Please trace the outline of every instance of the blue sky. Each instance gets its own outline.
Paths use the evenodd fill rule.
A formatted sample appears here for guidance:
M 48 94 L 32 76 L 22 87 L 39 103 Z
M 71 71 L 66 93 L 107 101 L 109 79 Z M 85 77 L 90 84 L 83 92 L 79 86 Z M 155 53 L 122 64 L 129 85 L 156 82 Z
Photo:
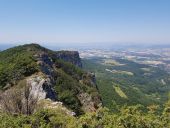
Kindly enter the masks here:
M 33 42 L 54 44 L 61 43 L 69 44 L 94 43 L 151 43 L 170 43 L 170 0 L 0 0 L 0 44 L 5 43 L 29 43 Z

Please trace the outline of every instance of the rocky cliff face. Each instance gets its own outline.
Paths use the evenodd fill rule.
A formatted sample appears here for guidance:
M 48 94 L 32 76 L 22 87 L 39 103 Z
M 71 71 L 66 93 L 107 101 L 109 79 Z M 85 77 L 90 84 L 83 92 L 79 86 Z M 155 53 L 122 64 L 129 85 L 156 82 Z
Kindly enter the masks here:
M 57 52 L 56 53 L 56 58 L 61 59 L 65 61 L 70 62 L 75 65 L 79 67 L 82 67 L 81 58 L 80 60 L 79 53 L 76 51 L 59 51 Z
M 25 57 L 22 61 L 25 67 L 24 69 L 20 64 L 20 70 L 22 67 L 22 72 L 19 72 L 21 77 L 16 79 L 18 79 L 13 86 L 17 86 L 20 80 L 26 79 L 26 85 L 24 86 L 29 86 L 31 94 L 39 100 L 39 101 L 45 99 L 49 99 L 53 102 L 61 101 L 66 107 L 72 110 L 77 113 L 81 113 L 81 111 L 87 112 L 95 111 L 101 104 L 101 99 L 99 95 L 97 90 L 97 86 L 95 82 L 95 75 L 92 73 L 88 73 L 81 70 L 82 65 L 81 60 L 77 51 L 59 51 L 55 52 L 44 48 L 36 44 L 32 44 L 30 45 L 26 45 L 7 50 L 5 54 L 9 52 L 15 56 L 16 53 L 16 57 L 20 54 Z M 37 69 L 33 72 L 28 74 L 29 73 L 25 72 L 30 70 L 26 68 L 34 68 L 36 65 Z M 12 63 L 10 60 L 10 65 L 16 64 L 14 56 Z M 32 58 L 27 64 L 23 61 Z M 17 70 L 12 70 L 8 73 L 15 73 Z M 11 77 L 15 79 L 15 75 Z M 4 82 L 8 84 L 8 81 Z M 6 56 L 8 58 L 10 59 L 10 57 Z M 1 61 L 1 54 L 0 59 Z M 4 54 L 3 57 L 5 58 Z M 30 67 L 31 62 L 32 64 Z M 1 77 L 1 71 L 0 74 Z
M 33 75 L 29 77 L 26 79 L 27 83 L 27 86 L 30 86 L 30 92 L 33 97 L 34 95 L 34 98 L 38 98 L 38 100 L 46 99 L 48 98 L 54 101 L 57 99 L 55 91 L 53 88 L 53 86 L 50 78 L 48 77 L 44 78 L 46 77 L 41 73 L 39 73 L 34 75 Z

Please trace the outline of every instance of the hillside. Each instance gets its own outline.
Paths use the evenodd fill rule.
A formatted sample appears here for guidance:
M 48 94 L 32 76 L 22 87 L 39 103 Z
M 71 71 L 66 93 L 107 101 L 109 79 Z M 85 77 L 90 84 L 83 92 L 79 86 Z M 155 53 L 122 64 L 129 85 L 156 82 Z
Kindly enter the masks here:
M 90 59 L 83 59 L 83 66 L 85 70 L 91 71 L 95 73 L 97 81 L 99 91 L 101 94 L 104 105 L 110 108 L 110 109 L 114 109 L 114 105 L 116 104 L 121 106 L 126 104 L 129 105 L 133 105 L 140 104 L 146 106 L 153 105 L 151 104 L 156 104 L 161 106 L 166 102 L 168 98 L 168 94 L 170 91 L 170 84 L 169 86 L 170 80 L 170 76 L 167 72 L 156 67 L 148 66 L 149 65 L 140 64 L 127 60 L 118 58 L 111 60 L 104 58 L 94 58 Z
M 98 58 L 87 60 L 81 60 L 77 51 L 53 51 L 45 48 L 37 44 L 28 44 L 8 49 L 0 52 L 0 128 L 164 128 L 169 128 L 170 124 L 170 101 L 164 103 L 168 98 L 166 94 L 169 90 L 168 79 L 170 76 L 163 71 L 155 68 L 148 67 L 144 65 L 139 65 L 130 61 L 120 60 L 113 61 L 108 60 L 104 64 L 102 59 Z M 153 71 L 150 77 L 140 77 L 149 71 Z M 156 99 L 159 95 L 160 99 Z M 158 80 L 156 83 L 154 79 Z M 99 94 L 100 91 L 101 97 Z
M 28 87 L 32 97 L 36 97 L 39 101 L 49 99 L 53 102 L 59 101 L 63 103 L 66 108 L 76 113 L 76 115 L 83 114 L 81 113 L 95 111 L 101 104 L 101 99 L 98 92 L 96 84 L 94 80 L 94 75 L 90 73 L 86 72 L 81 69 L 82 64 L 78 52 L 74 51 L 53 51 L 45 48 L 37 44 L 28 44 L 24 45 L 15 47 L 0 52 L 0 89 L 3 95 L 10 90 L 16 89 L 16 88 L 21 90 L 26 87 Z

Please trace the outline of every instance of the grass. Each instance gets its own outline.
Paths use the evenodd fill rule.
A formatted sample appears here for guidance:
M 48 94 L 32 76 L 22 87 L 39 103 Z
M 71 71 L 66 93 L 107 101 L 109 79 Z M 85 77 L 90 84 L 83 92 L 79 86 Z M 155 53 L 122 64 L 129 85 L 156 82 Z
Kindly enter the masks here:
M 113 88 L 114 88 L 116 93 L 121 97 L 127 99 L 128 99 L 127 95 L 122 91 L 120 87 L 116 86 L 113 86 Z
M 112 70 L 106 69 L 106 71 L 116 74 L 118 73 L 119 74 L 132 76 L 134 75 L 132 72 L 128 71 L 115 70 Z
M 150 68 L 141 68 L 141 70 L 148 72 L 152 71 L 151 70 Z
M 107 59 L 108 60 L 104 60 L 104 64 L 108 65 L 117 66 L 122 66 L 126 64 L 122 64 L 115 60 Z
M 166 102 L 167 98 L 167 94 L 169 91 L 169 85 L 163 86 L 159 86 L 163 84 L 159 81 L 163 78 L 166 83 L 170 83 L 170 75 L 165 72 L 165 71 L 161 70 L 158 68 L 145 65 L 136 63 L 128 60 L 121 59 L 117 59 L 118 62 L 126 65 L 120 66 L 114 66 L 103 64 L 103 58 L 95 58 L 91 59 L 83 59 L 83 68 L 89 71 L 91 71 L 95 73 L 98 87 L 100 94 L 101 94 L 104 106 L 114 110 L 113 103 L 114 102 L 119 105 L 125 105 L 123 104 L 132 105 L 141 104 L 145 106 L 148 106 L 152 104 L 156 104 L 161 105 Z M 122 92 L 129 98 L 127 99 L 122 97 L 116 91 L 113 87 L 113 85 L 115 85 L 121 88 L 116 90 L 122 90 Z M 120 71 L 124 71 L 131 72 L 135 75 L 132 76 L 120 73 L 112 73 L 113 70 Z M 147 72 L 141 69 L 150 69 L 150 72 Z M 152 73 L 149 75 L 144 75 L 144 73 Z M 156 97 L 151 94 L 157 94 L 157 96 Z M 156 99 L 158 97 L 161 99 Z

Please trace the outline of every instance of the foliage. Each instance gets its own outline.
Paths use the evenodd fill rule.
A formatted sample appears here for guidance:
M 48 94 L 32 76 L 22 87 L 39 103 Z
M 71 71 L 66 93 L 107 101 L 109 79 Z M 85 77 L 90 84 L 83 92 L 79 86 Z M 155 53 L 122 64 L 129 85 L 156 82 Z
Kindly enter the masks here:
M 60 68 L 66 73 L 70 75 L 77 80 L 81 79 L 82 76 L 84 72 L 82 71 L 83 70 L 78 67 L 72 64 L 61 59 L 55 59 L 55 63 L 58 68 Z
M 28 52 L 26 48 L 24 47 L 19 47 L 21 46 L 13 48 L 0 52 L 0 89 L 2 89 L 7 83 L 14 84 L 13 82 L 14 82 L 24 77 L 24 76 L 28 76 L 33 73 L 38 71 L 38 68 L 35 59 L 34 60 L 32 52 Z
M 1 106 L 0 110 L 7 113 L 12 114 L 24 114 L 28 115 L 32 114 L 35 110 L 37 105 L 38 99 L 38 97 L 34 97 L 31 93 L 30 88 L 30 86 L 26 86 L 21 89 L 15 88 L 8 89 L 5 93 L 4 93 L 0 95 L 0 104 Z
M 4 113 L 0 113 L 0 127 L 7 128 L 11 127 L 14 128 L 21 128 L 19 127 L 26 128 L 169 128 L 170 126 L 170 112 L 165 110 L 170 106 L 166 106 L 161 114 L 156 114 L 157 109 L 151 112 L 149 109 L 148 112 L 141 111 L 143 106 L 139 105 L 135 105 L 137 106 L 123 106 L 117 110 L 119 111 L 117 112 L 112 113 L 109 109 L 105 108 L 101 108 L 96 111 L 97 112 L 87 113 L 78 117 L 71 116 L 67 114 L 61 109 L 51 109 L 53 110 L 47 109 L 41 110 L 29 116 L 19 115 L 9 115 Z
M 62 51 L 55 52 L 42 47 L 40 45 L 34 44 L 27 44 L 29 45 L 16 46 L 18 47 L 11 48 L 4 51 L 0 52 L 0 90 L 4 91 L 5 90 L 9 89 L 17 85 L 20 87 L 24 86 L 23 85 L 22 81 L 28 76 L 29 76 L 37 72 L 41 72 L 45 74 L 46 75 L 50 75 L 50 79 L 52 79 L 54 91 L 56 92 L 57 96 L 57 100 L 61 101 L 70 109 L 74 110 L 78 115 L 83 113 L 81 109 L 82 105 L 80 102 L 78 95 L 82 93 L 87 93 L 91 94 L 91 92 L 94 100 L 98 95 L 98 91 L 95 89 L 96 87 L 92 85 L 91 77 L 87 75 L 85 71 L 84 71 L 80 68 L 74 65 L 74 62 L 80 62 L 80 66 L 81 64 L 78 52 Z M 23 83 L 26 84 L 28 83 Z
M 78 99 L 77 94 L 78 94 L 81 89 L 82 91 L 81 85 L 69 75 L 62 71 L 63 70 L 58 70 L 58 77 L 56 83 L 55 90 L 58 95 L 59 102 L 60 101 L 61 101 L 67 106 L 73 110 L 78 114 L 81 114 L 81 105 L 79 100 Z
M 56 59 L 54 60 L 56 67 L 56 72 L 57 76 L 55 90 L 58 95 L 58 100 L 63 102 L 66 106 L 74 111 L 79 115 L 83 113 L 82 108 L 81 110 L 82 105 L 79 100 L 78 94 L 79 95 L 80 93 L 84 93 L 86 92 L 90 94 L 93 98 L 98 97 L 99 97 L 99 94 L 97 90 L 95 89 L 96 87 L 91 84 L 92 77 L 87 75 L 87 73 L 78 67 L 70 63 L 60 59 Z M 96 102 L 95 100 L 94 102 Z
M 114 109 L 112 105 L 114 101 L 115 102 L 120 105 L 129 104 L 127 105 L 132 105 L 141 104 L 145 106 L 150 106 L 148 105 L 156 104 L 161 105 L 167 101 L 167 94 L 170 90 L 170 85 L 169 87 L 170 78 L 169 80 L 170 75 L 165 72 L 167 71 L 164 71 L 158 68 L 136 63 L 128 60 L 116 58 L 116 62 L 120 63 L 122 65 L 110 65 L 103 63 L 104 58 L 93 58 L 91 59 L 84 59 L 82 60 L 84 69 L 95 73 L 98 87 L 100 93 L 104 104 L 106 106 L 110 109 Z M 124 71 L 131 72 L 135 75 L 132 76 L 124 74 L 116 73 L 112 73 L 105 70 L 107 69 L 111 70 Z M 119 87 L 122 91 L 128 98 L 121 97 L 116 91 L 118 91 L 114 88 Z M 163 85 L 161 81 L 162 79 L 168 84 L 164 85 Z M 148 71 L 144 70 L 142 69 L 149 69 Z M 149 72 L 151 74 L 146 74 Z

